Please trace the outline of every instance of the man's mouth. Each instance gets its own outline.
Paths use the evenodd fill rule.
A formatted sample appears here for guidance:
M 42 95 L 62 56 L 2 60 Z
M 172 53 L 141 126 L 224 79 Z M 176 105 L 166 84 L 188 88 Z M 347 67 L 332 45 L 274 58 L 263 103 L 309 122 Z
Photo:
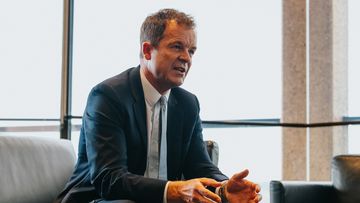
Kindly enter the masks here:
M 173 68 L 181 73 L 185 73 L 186 71 L 186 69 L 182 67 L 175 67 Z

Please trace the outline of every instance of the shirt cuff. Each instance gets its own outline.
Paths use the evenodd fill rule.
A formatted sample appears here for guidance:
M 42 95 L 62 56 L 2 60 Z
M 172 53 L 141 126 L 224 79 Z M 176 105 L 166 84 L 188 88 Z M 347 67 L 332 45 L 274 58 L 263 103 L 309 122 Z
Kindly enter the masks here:
M 215 190 L 215 194 L 219 195 L 219 191 L 221 186 L 217 187 Z
M 163 203 L 167 203 L 167 192 L 169 181 L 168 181 L 165 186 L 163 197 Z

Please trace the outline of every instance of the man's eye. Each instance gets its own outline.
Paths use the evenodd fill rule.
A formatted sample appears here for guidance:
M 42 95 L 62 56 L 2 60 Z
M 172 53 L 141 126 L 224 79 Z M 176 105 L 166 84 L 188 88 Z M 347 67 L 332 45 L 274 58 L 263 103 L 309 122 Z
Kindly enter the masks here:
M 189 54 L 192 55 L 194 55 L 195 51 L 196 50 L 189 50 Z
M 174 45 L 173 48 L 179 50 L 183 49 L 182 48 L 182 46 L 180 45 Z

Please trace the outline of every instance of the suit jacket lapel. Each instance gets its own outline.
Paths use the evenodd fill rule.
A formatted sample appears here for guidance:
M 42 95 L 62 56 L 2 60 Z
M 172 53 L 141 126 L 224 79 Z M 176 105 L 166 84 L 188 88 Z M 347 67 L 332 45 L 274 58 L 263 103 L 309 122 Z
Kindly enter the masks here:
M 138 129 L 139 129 L 142 142 L 144 148 L 147 149 L 147 138 L 146 117 L 146 108 L 143 90 L 140 77 L 140 68 L 139 66 L 129 73 L 130 82 L 132 94 L 134 99 L 133 108 Z
M 178 174 L 177 173 L 180 166 L 181 160 L 182 149 L 183 119 L 184 113 L 183 115 L 183 110 L 177 101 L 172 91 L 170 95 L 168 105 L 167 128 L 167 152 L 168 174 L 168 178 L 171 179 L 177 178 Z

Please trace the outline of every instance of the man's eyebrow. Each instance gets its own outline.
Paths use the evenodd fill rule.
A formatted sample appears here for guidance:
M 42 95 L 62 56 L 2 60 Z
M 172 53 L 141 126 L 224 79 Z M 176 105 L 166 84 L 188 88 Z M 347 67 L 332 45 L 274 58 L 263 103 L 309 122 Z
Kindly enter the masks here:
M 182 42 L 178 40 L 173 40 L 175 41 L 170 41 L 169 45 L 170 44 L 184 44 Z

